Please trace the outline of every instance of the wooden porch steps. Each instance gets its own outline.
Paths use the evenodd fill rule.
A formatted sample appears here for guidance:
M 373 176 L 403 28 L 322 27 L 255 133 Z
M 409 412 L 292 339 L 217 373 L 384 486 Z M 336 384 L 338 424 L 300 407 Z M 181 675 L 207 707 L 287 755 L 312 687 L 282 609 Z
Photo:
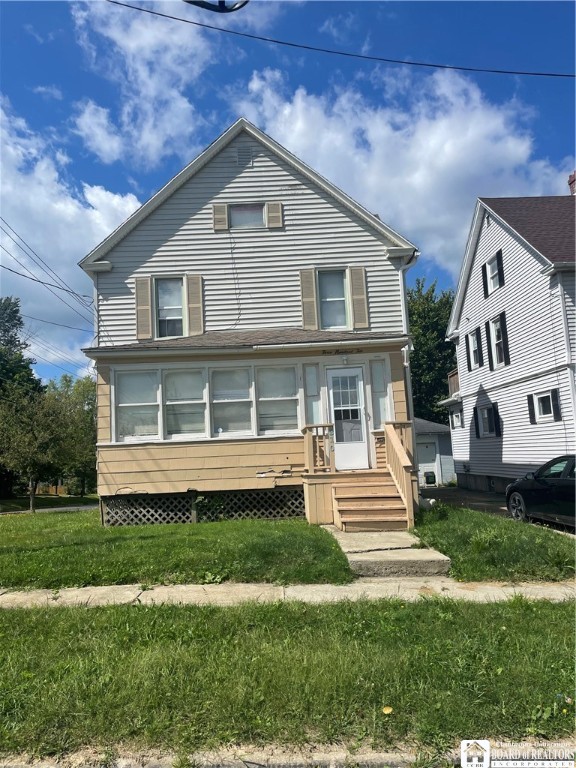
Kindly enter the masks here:
M 405 506 L 394 482 L 388 472 L 380 471 L 377 477 L 366 475 L 341 482 L 332 486 L 334 523 L 339 529 L 348 532 L 390 530 L 406 530 L 408 526 L 408 518 Z

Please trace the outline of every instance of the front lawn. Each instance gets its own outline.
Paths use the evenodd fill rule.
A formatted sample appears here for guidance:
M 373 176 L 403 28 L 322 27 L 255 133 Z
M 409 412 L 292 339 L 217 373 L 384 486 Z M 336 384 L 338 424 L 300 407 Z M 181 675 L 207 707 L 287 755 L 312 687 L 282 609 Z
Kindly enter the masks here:
M 575 542 L 573 538 L 542 527 L 519 523 L 507 518 L 498 517 L 481 511 L 452 507 L 439 503 L 429 510 L 420 512 L 415 531 L 424 544 L 438 550 L 451 558 L 451 576 L 462 581 L 487 581 L 494 580 L 527 581 L 532 580 L 561 581 L 573 577 L 575 568 Z
M 171 583 L 216 583 L 221 581 L 291 583 L 348 583 L 353 579 L 346 557 L 330 534 L 303 521 L 229 521 L 213 523 L 154 525 L 102 528 L 97 510 L 88 511 L 9 515 L 0 517 L 0 586 L 15 588 L 57 588 L 75 586 L 137 583 L 142 584 Z
M 0 754 L 23 751 L 38 754 L 56 753 L 91 745 L 112 751 L 114 746 L 189 750 L 236 744 L 345 744 L 351 748 L 364 744 L 378 748 L 406 743 L 439 750 L 458 747 L 462 737 L 517 741 L 524 737 L 559 738 L 572 735 L 574 712 L 573 687 L 574 613 L 572 604 L 515 600 L 485 605 L 438 599 L 410 603 L 387 601 L 307 605 L 301 603 L 251 604 L 230 608 L 181 606 L 25 609 L 0 611 Z

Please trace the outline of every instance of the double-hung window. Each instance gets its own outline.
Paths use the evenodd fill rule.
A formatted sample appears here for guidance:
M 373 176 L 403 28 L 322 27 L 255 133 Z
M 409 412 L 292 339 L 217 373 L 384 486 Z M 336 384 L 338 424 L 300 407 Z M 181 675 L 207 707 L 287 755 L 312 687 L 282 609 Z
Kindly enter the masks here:
M 157 333 L 157 337 L 175 337 L 183 335 L 183 283 L 182 278 L 157 278 L 155 281 Z
M 491 405 L 474 407 L 473 412 L 475 431 L 477 438 L 492 437 L 492 436 L 501 437 L 502 433 L 502 428 L 497 403 L 492 403 Z
M 504 285 L 504 276 L 502 250 L 499 250 L 495 255 L 482 266 L 482 277 L 485 299 L 496 290 Z
M 211 380 L 212 420 L 212 428 L 215 435 L 233 432 L 250 433 L 252 429 L 252 390 L 251 371 L 247 367 L 237 369 L 217 369 L 212 371 Z
M 469 371 L 482 367 L 484 363 L 483 359 L 481 333 L 480 328 L 477 328 L 466 336 L 466 344 L 467 366 Z
M 169 438 L 185 435 L 205 435 L 206 408 L 204 395 L 205 389 L 204 370 L 197 370 L 168 370 L 164 372 L 163 389 L 163 395 L 165 411 L 165 434 Z
M 505 312 L 502 312 L 496 317 L 490 320 L 486 324 L 486 336 L 489 360 L 490 370 L 510 364 L 510 359 L 508 345 L 508 336 L 506 322 Z
M 345 270 L 318 271 L 318 289 L 320 316 L 320 328 L 325 329 L 348 328 L 347 309 L 347 283 Z
M 257 384 L 258 433 L 263 434 L 279 431 L 292 431 L 298 429 L 298 388 L 296 378 L 296 372 L 294 367 L 258 368 L 256 372 Z
M 116 436 L 119 441 L 150 437 L 157 437 L 159 433 L 159 397 L 158 374 L 155 370 L 141 372 L 122 372 L 117 374 L 115 385 L 116 424 Z

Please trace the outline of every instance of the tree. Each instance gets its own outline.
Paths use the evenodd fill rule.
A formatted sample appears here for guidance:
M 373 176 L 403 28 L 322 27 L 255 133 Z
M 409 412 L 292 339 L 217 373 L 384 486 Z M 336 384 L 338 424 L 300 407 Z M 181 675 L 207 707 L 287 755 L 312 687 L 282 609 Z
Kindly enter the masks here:
M 438 405 L 438 401 L 448 396 L 447 374 L 457 365 L 453 343 L 445 340 L 446 331 L 454 298 L 454 291 L 448 290 L 436 294 L 436 281 L 427 289 L 424 279 L 417 279 L 415 287 L 407 290 L 409 319 L 413 345 L 411 356 L 412 385 L 415 415 L 421 418 L 448 424 L 448 413 L 446 408 Z
M 35 361 L 25 356 L 25 351 L 28 346 L 26 340 L 22 338 L 24 324 L 20 312 L 20 302 L 18 298 L 10 297 L 1 297 L 0 302 L 0 398 L 6 397 L 5 391 L 9 385 L 13 384 L 29 392 L 40 392 L 43 388 L 40 381 L 33 372 L 32 366 Z M 0 460 L 0 497 L 5 498 L 12 495 L 15 476 Z
M 10 382 L 5 386 L 0 403 L 0 461 L 6 468 L 24 476 L 28 479 L 30 491 L 30 511 L 35 512 L 35 495 L 38 481 L 48 479 L 59 473 L 68 460 L 70 448 L 66 433 L 67 416 L 62 398 L 55 391 L 31 390 L 18 383 Z
M 66 453 L 68 457 L 64 466 L 64 473 L 69 480 L 75 480 L 79 488 L 80 495 L 84 496 L 90 487 L 94 487 L 96 479 L 96 382 L 89 376 L 73 381 L 71 376 L 64 374 L 58 383 L 50 382 L 47 391 L 55 393 L 60 400 L 66 413 L 66 424 L 62 426 L 66 433 L 66 439 L 68 446 Z

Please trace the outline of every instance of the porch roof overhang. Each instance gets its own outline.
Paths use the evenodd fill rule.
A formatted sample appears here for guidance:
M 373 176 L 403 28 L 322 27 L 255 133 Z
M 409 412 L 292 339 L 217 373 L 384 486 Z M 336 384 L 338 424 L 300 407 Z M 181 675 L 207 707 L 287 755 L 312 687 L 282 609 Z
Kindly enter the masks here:
M 186 354 L 195 357 L 209 355 L 256 352 L 293 351 L 297 353 L 309 350 L 340 349 L 347 352 L 359 351 L 367 346 L 392 347 L 405 346 L 409 341 L 409 336 L 401 334 L 384 334 L 380 332 L 328 331 L 315 331 L 292 328 L 275 328 L 246 331 L 212 331 L 196 336 L 167 339 L 148 340 L 122 345 L 83 348 L 84 353 L 92 359 L 111 358 L 130 358 L 146 356 L 165 356 Z

